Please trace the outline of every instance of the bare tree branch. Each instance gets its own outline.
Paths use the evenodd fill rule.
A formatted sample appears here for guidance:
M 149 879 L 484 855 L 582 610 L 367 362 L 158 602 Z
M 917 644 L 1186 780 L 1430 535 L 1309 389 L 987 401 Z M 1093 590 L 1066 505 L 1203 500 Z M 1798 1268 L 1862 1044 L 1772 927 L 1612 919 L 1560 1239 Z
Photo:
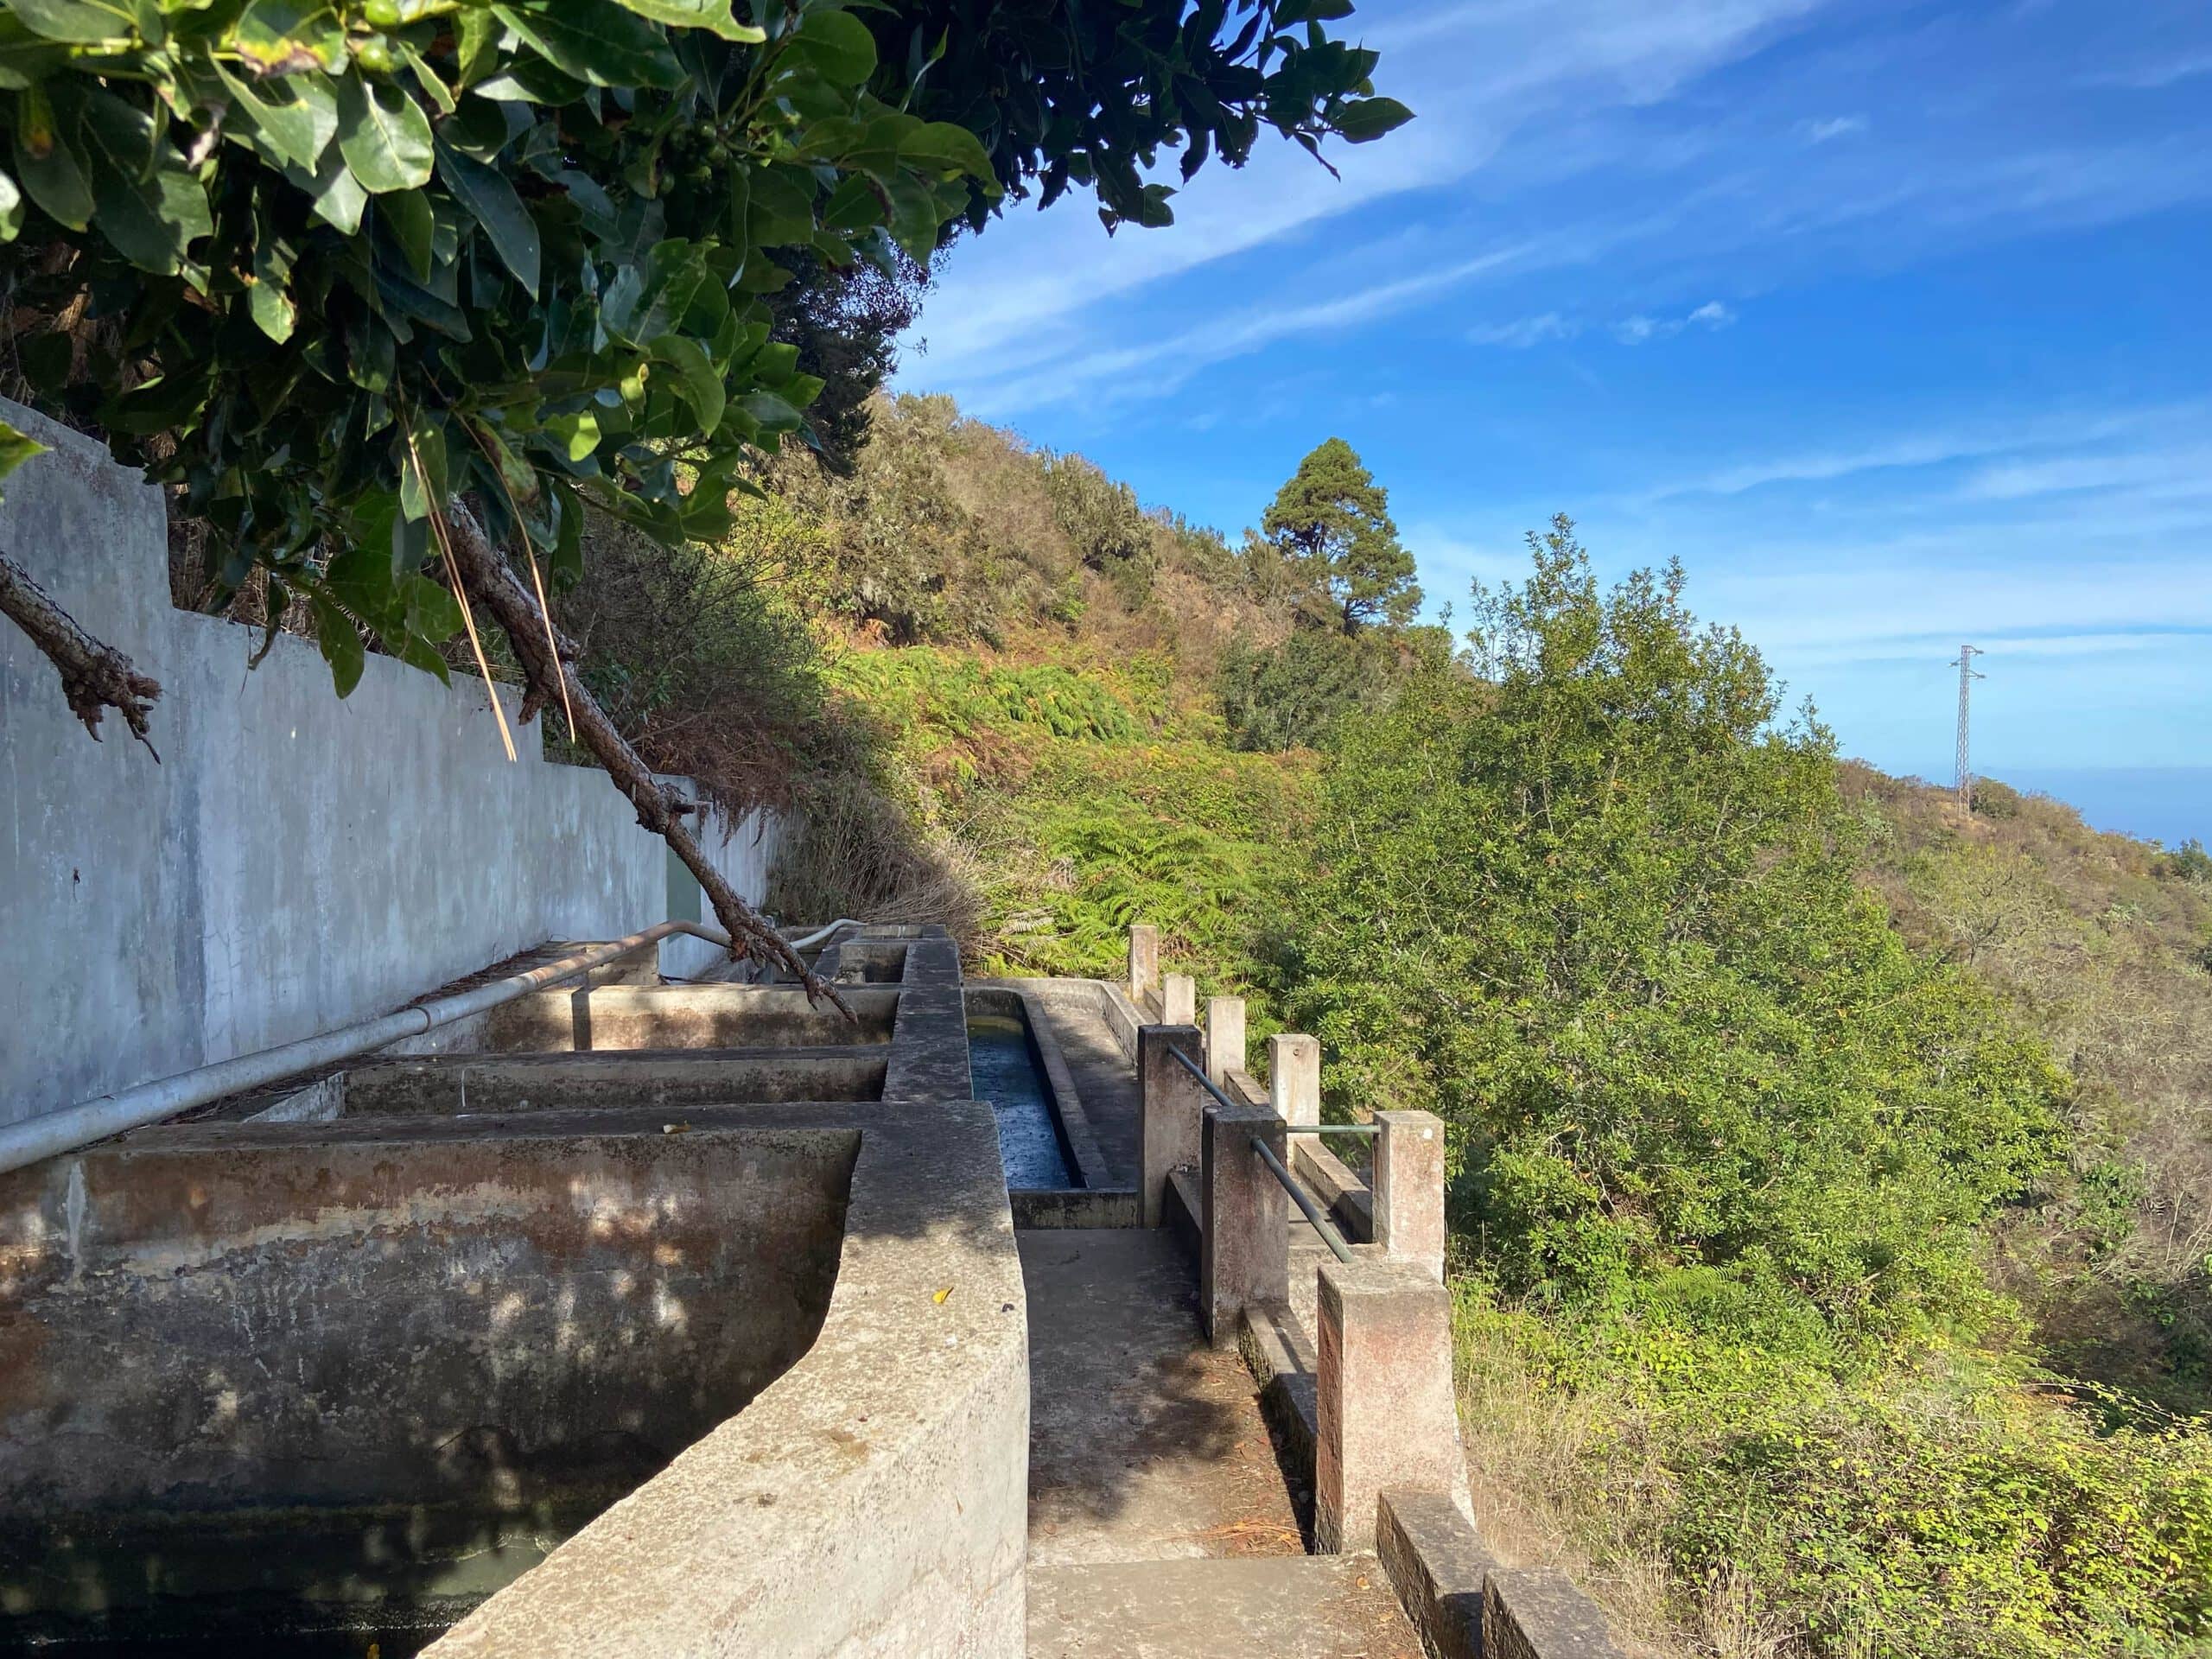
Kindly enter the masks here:
M 11 618 L 58 671 L 67 704 L 97 741 L 105 709 L 116 709 L 134 734 L 160 762 L 149 737 L 151 703 L 162 695 L 160 683 L 137 671 L 131 661 L 119 652 L 90 637 L 19 565 L 0 555 L 0 613 Z
M 637 810 L 640 825 L 664 839 L 699 880 L 731 942 L 732 956 L 762 957 L 797 976 L 811 1001 L 824 997 L 850 1018 L 853 1012 L 835 987 L 814 974 L 709 861 L 683 817 L 697 809 L 660 782 L 601 709 L 573 668 L 574 645 L 558 634 L 519 577 L 491 543 L 471 512 L 456 503 L 448 515 L 454 564 L 471 599 L 499 622 L 526 675 L 524 718 L 558 696 L 564 683 L 575 727 L 573 735 L 590 751 Z

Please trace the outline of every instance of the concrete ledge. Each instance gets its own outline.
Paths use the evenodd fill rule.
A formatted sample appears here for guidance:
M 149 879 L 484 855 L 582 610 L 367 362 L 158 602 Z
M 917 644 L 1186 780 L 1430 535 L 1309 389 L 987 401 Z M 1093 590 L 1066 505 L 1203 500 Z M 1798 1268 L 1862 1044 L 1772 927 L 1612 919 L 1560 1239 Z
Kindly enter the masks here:
M 1288 1308 L 1247 1309 L 1239 1351 L 1260 1389 L 1262 1408 L 1287 1445 L 1295 1475 L 1310 1490 L 1313 1478 L 1318 1418 L 1316 1357 L 1311 1338 Z
M 1432 1659 L 1485 1659 L 1484 1643 L 1486 1586 L 1497 1567 L 1468 1518 L 1443 1494 L 1395 1490 L 1382 1492 L 1378 1503 L 1376 1548 L 1402 1608 Z
M 888 1052 L 887 1045 L 765 1051 L 695 1049 L 625 1051 L 603 1056 L 565 1054 L 453 1055 L 395 1060 L 365 1059 L 329 1082 L 340 1086 L 335 1116 L 354 1116 L 397 1113 L 478 1113 L 569 1108 L 875 1100 L 882 1096 Z
M 1130 1065 L 1135 1065 L 1137 1058 L 1137 1031 L 1153 1017 L 1150 1012 L 1141 1012 L 1122 987 L 1106 981 L 1083 982 L 1095 987 L 1099 1009 L 1109 1029 Z
M 1292 1133 L 1292 1173 L 1306 1184 L 1349 1243 L 1359 1243 L 1374 1242 L 1373 1201 L 1366 1181 L 1312 1134 Z
M 1195 1266 L 1201 1260 L 1203 1250 L 1203 1204 L 1195 1172 L 1179 1168 L 1168 1174 L 1161 1224 L 1170 1230 Z
M 1484 1600 L 1482 1653 L 1484 1659 L 1625 1659 L 1596 1605 L 1576 1588 L 1566 1573 L 1552 1568 L 1495 1568 L 1489 1573 Z
M 1014 1189 L 1008 1193 L 1015 1228 L 1021 1230 L 1101 1230 L 1139 1228 L 1142 1225 L 1141 1196 L 1134 1188 L 1103 1187 L 1079 1189 Z

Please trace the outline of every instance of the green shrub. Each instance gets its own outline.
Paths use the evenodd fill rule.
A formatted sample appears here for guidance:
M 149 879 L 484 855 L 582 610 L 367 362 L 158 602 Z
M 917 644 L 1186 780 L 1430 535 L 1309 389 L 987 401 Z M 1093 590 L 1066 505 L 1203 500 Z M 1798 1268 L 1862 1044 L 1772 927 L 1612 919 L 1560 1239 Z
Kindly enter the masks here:
M 1980 779 L 1974 781 L 1970 797 L 1970 809 L 1977 815 L 1998 820 L 2008 820 L 2018 817 L 2022 802 L 2019 791 L 1995 779 Z
M 1487 685 L 1447 672 L 1418 677 L 1388 710 L 1347 719 L 1324 791 L 1314 843 L 1285 900 L 1295 923 L 1286 966 L 1287 1007 L 1329 1050 L 1333 1092 L 1351 1105 L 1431 1105 L 1453 1125 L 1464 1216 L 1484 1260 L 1509 1289 L 1562 1305 L 1618 1300 L 1633 1281 L 1683 1268 L 1715 1268 L 1745 1293 L 1802 1299 L 1850 1339 L 1876 1343 L 1979 1310 L 1976 1224 L 2054 1158 L 2065 1079 L 1985 992 L 1955 969 L 1908 950 L 1856 880 L 1831 741 L 1811 721 L 1781 728 L 1765 664 L 1732 632 L 1700 629 L 1681 605 L 1680 574 L 1637 575 L 1604 594 L 1563 524 L 1541 545 L 1527 586 L 1476 596 Z

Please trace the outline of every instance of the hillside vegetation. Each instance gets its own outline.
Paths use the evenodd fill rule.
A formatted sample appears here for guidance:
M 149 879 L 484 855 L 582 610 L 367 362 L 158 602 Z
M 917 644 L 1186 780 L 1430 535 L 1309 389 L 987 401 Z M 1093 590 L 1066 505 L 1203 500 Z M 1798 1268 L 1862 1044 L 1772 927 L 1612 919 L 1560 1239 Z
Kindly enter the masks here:
M 1233 538 L 1146 506 L 1081 458 L 1038 451 L 931 398 L 878 402 L 868 442 L 836 470 L 787 453 L 721 545 L 671 558 L 607 530 L 563 619 L 587 642 L 592 681 L 656 766 L 703 773 L 725 806 L 772 799 L 799 822 L 772 903 L 792 918 L 844 913 L 947 920 L 982 972 L 1111 974 L 1133 919 L 1160 923 L 1171 961 L 1254 999 L 1255 1035 L 1291 1022 L 1323 1038 L 1332 1112 L 1417 1103 L 1448 1121 L 1464 1414 L 1484 1529 L 1504 1550 L 1569 1566 L 1647 1653 L 1833 1656 L 2183 1655 L 2212 1640 L 2212 1440 L 2199 1424 L 2212 1354 L 2205 1267 L 2212 1166 L 2200 1114 L 2212 1049 L 2212 858 L 2090 833 L 2066 807 L 1986 783 L 1973 806 L 1844 760 L 1811 711 L 1786 715 L 1752 643 L 1697 623 L 1679 570 L 1601 586 L 1564 519 L 1533 539 L 1528 582 L 1477 594 L 1465 645 L 1412 624 L 1411 576 L 1380 487 L 1340 442 L 1319 445 L 1254 530 Z

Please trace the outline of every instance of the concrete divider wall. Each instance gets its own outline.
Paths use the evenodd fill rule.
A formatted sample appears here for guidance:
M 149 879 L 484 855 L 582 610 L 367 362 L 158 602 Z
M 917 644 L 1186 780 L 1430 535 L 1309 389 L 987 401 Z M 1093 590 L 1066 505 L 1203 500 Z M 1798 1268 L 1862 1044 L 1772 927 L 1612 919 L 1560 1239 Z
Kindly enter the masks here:
M 518 733 L 519 762 L 507 763 L 480 682 L 451 687 L 388 658 L 372 656 L 354 693 L 340 702 L 314 642 L 282 635 L 257 671 L 246 668 L 258 631 L 174 609 L 168 599 L 165 506 L 161 493 L 90 440 L 0 399 L 0 415 L 51 448 L 6 480 L 0 543 L 88 632 L 122 651 L 163 686 L 151 723 L 160 765 L 111 714 L 96 744 L 65 707 L 54 670 L 9 622 L 0 628 L 0 1124 L 369 1016 L 545 939 L 610 938 L 669 918 L 702 918 L 700 889 L 599 771 L 546 762 L 535 727 Z M 741 893 L 760 900 L 779 834 L 774 820 L 753 819 L 706 842 Z M 663 970 L 691 976 L 712 964 L 715 948 L 688 938 L 664 945 Z

